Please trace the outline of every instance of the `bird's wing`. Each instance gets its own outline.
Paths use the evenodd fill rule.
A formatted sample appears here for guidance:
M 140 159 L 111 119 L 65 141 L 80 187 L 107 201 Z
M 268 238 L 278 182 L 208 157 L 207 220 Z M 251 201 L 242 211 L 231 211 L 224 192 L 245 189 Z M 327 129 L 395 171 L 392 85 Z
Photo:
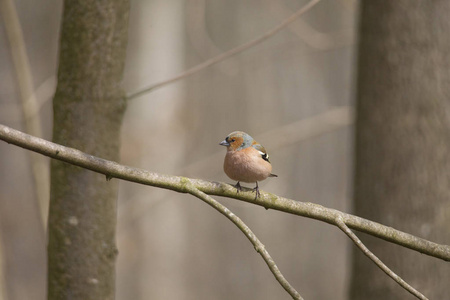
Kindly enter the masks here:
M 265 149 L 262 145 L 258 144 L 255 144 L 251 146 L 256 149 L 261 155 L 262 158 L 268 162 L 270 162 L 269 160 L 269 156 Z

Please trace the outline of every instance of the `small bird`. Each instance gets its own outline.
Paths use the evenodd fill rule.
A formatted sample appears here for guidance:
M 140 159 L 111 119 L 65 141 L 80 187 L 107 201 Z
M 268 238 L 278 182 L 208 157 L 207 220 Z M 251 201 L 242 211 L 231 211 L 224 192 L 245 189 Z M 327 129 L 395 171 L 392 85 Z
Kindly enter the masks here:
M 220 144 L 227 147 L 227 152 L 224 161 L 224 171 L 229 178 L 237 181 L 236 187 L 238 192 L 241 190 L 240 181 L 250 183 L 256 182 L 256 187 L 252 190 L 256 191 L 256 199 L 260 196 L 258 181 L 264 180 L 268 177 L 279 177 L 276 175 L 271 173 L 272 167 L 267 153 L 264 147 L 255 141 L 251 136 L 244 132 L 240 131 L 236 131 L 229 134 Z

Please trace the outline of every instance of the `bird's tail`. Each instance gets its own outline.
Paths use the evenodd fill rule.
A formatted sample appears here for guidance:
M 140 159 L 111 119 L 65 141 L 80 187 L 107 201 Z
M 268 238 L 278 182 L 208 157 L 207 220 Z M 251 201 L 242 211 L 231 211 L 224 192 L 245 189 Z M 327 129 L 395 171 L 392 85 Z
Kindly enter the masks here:
M 274 174 L 270 174 L 269 177 L 278 177 L 278 175 Z

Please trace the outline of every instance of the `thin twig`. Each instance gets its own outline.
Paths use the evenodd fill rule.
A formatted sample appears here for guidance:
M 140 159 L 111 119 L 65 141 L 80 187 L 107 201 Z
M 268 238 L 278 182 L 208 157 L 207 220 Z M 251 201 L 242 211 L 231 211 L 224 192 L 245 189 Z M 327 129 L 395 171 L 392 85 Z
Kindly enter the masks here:
M 399 276 L 390 269 L 376 256 L 364 245 L 361 241 L 349 228 L 344 222 L 342 217 L 338 217 L 335 224 L 345 233 L 366 256 L 370 259 L 384 272 L 406 290 L 419 299 L 423 300 L 427 300 L 429 299 L 406 282 Z
M 299 293 L 290 284 L 285 278 L 268 252 L 265 247 L 262 243 L 245 223 L 237 216 L 227 208 L 216 200 L 210 196 L 199 190 L 192 184 L 190 180 L 187 180 L 185 186 L 186 192 L 202 200 L 211 206 L 225 216 L 237 226 L 245 235 L 250 241 L 253 245 L 255 249 L 262 257 L 277 280 L 287 292 L 291 295 L 293 299 L 297 299 L 301 300 L 303 299 Z
M 156 83 L 130 94 L 127 97 L 128 100 L 138 97 L 153 90 L 177 81 L 200 71 L 210 66 L 218 63 L 230 57 L 246 50 L 266 40 L 274 35 L 293 22 L 299 17 L 305 13 L 309 10 L 321 0 L 312 0 L 288 18 L 286 19 L 278 25 L 259 37 L 244 44 L 234 48 L 228 51 L 195 66 L 173 77 Z
M 36 101 L 36 105 L 32 105 L 27 111 L 29 112 L 28 119 L 38 117 L 38 116 L 43 106 L 52 100 L 56 87 L 56 76 L 52 75 L 42 82 L 38 87 L 34 89 L 33 94 Z M 22 107 L 18 107 L 18 103 L 0 103 L 0 118 L 6 122 L 17 122 L 18 118 L 17 115 L 21 113 L 23 114 L 23 110 Z
M 348 46 L 354 43 L 353 32 L 354 32 L 353 28 L 345 28 L 338 31 L 322 32 L 312 27 L 309 23 L 301 19 L 296 24 L 296 26 L 289 28 L 289 31 L 296 35 L 310 47 L 323 51 L 327 51 L 338 48 Z M 291 10 L 281 1 L 268 1 L 267 4 L 269 6 L 270 12 L 276 15 L 284 15 Z M 351 8 L 347 8 L 353 10 L 358 6 L 354 4 Z
M 261 191 L 261 196 L 256 200 L 254 194 L 251 189 L 245 189 L 238 194 L 233 186 L 227 184 L 197 179 L 189 179 L 195 187 L 206 194 L 222 196 L 240 200 L 264 207 L 319 220 L 336 226 L 336 220 L 339 216 L 346 220 L 346 225 L 351 228 L 411 249 L 450 262 L 450 246 L 438 244 L 369 220 L 312 203 L 296 201 Z M 0 139 L 29 150 L 105 175 L 109 178 L 117 178 L 133 182 L 180 192 L 185 192 L 183 184 L 187 179 L 186 177 L 164 175 L 136 168 L 130 167 L 90 155 L 78 150 L 50 142 L 21 132 L 0 124 Z

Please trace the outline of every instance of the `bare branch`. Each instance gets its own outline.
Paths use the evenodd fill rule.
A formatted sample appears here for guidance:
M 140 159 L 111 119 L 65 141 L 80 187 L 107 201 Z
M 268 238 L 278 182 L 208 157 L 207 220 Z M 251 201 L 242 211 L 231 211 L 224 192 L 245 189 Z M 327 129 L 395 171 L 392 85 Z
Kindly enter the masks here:
M 312 0 L 288 18 L 286 19 L 278 25 L 259 37 L 244 44 L 234 48 L 228 51 L 195 66 L 173 77 L 156 83 L 128 95 L 127 98 L 129 100 L 140 96 L 153 90 L 177 81 L 200 71 L 210 66 L 218 63 L 232 56 L 242 52 L 266 40 L 274 35 L 293 22 L 299 17 L 309 10 L 321 0 Z
M 190 194 L 202 200 L 211 206 L 225 216 L 239 228 L 245 235 L 250 241 L 253 245 L 255 249 L 262 257 L 277 280 L 287 292 L 291 295 L 293 299 L 304 300 L 301 296 L 290 284 L 285 278 L 268 252 L 265 247 L 261 242 L 246 224 L 242 220 L 223 205 L 208 195 L 201 191 L 196 188 L 189 179 L 185 178 L 184 183 L 185 191 Z
M 402 287 L 409 292 L 419 299 L 427 300 L 429 299 L 406 282 L 399 276 L 387 267 L 378 257 L 374 255 L 348 227 L 343 220 L 341 216 L 336 219 L 336 224 L 355 244 L 366 256 L 370 259 L 384 272 L 395 281 Z
M 256 200 L 251 189 L 247 189 L 237 194 L 235 188 L 228 184 L 195 179 L 189 181 L 198 189 L 207 194 L 228 197 L 255 204 L 260 206 L 314 219 L 336 225 L 336 220 L 339 216 L 344 220 L 345 224 L 352 229 L 372 235 L 385 240 L 446 261 L 450 261 L 450 246 L 438 244 L 372 221 L 312 203 L 296 201 L 265 192 L 261 192 L 261 196 Z M 176 191 L 186 193 L 183 183 L 187 177 L 164 175 L 126 166 L 90 155 L 75 149 L 56 144 L 21 132 L 0 124 L 0 139 L 16 145 L 71 164 L 104 174 L 109 178 L 113 177 L 129 181 Z
M 353 107 L 349 106 L 338 106 L 336 107 L 331 107 L 326 111 L 313 116 L 302 119 L 261 133 L 255 136 L 255 140 L 261 141 L 262 140 L 271 141 L 271 147 L 272 151 L 281 148 L 290 146 L 294 144 L 318 137 L 325 134 L 346 128 L 354 123 L 354 114 Z M 186 165 L 176 170 L 176 173 L 189 175 L 193 173 L 197 174 L 209 170 L 212 163 L 223 157 L 223 151 L 217 151 L 209 155 L 204 156 L 199 160 L 190 162 Z M 145 217 L 148 213 L 146 208 L 141 210 L 133 210 L 133 219 Z M 122 205 L 125 208 L 134 201 L 128 201 Z M 123 226 L 121 229 L 124 230 Z

